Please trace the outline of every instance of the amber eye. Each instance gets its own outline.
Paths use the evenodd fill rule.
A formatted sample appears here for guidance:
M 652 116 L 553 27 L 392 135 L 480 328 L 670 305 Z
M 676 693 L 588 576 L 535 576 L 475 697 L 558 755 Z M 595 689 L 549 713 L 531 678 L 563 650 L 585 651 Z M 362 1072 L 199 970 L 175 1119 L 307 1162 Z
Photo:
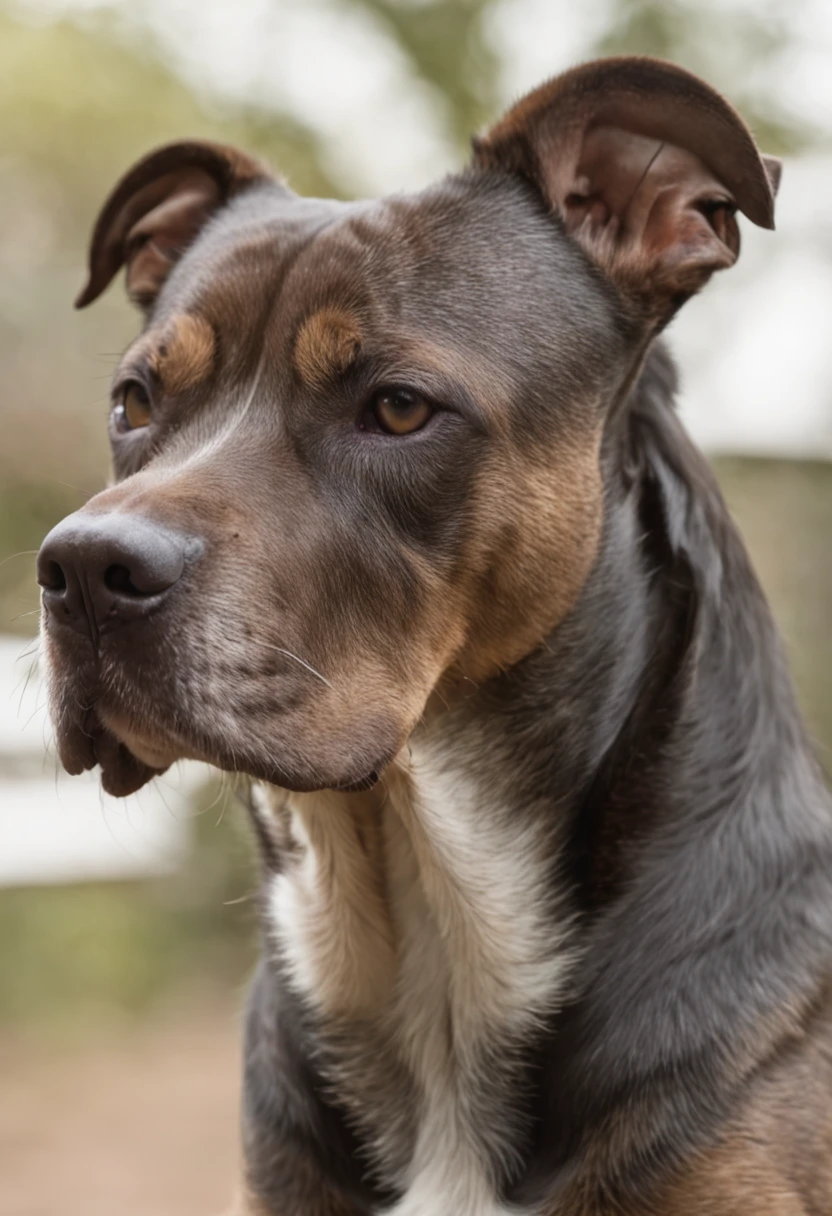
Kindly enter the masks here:
M 118 429 L 127 431 L 148 426 L 151 420 L 151 406 L 149 396 L 143 386 L 137 381 L 129 381 L 120 390 L 114 411 L 115 422 Z
M 432 406 L 423 398 L 417 394 L 406 390 L 384 390 L 374 397 L 371 408 L 373 418 L 381 430 L 393 435 L 406 435 L 421 429 L 428 421 L 434 412 Z

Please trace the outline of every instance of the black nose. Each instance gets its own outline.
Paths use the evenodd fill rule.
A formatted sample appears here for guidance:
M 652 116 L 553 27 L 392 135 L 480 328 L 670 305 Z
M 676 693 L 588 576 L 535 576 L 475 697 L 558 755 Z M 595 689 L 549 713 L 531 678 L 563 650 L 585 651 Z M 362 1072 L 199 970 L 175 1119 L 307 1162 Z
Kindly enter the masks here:
M 144 615 L 158 607 L 182 575 L 187 560 L 200 545 L 191 538 L 172 532 L 145 518 L 118 513 L 91 515 L 82 511 L 66 518 L 49 533 L 40 550 L 37 561 L 38 581 L 43 589 L 44 607 L 55 620 L 69 625 L 86 634 L 97 644 L 98 635 Z

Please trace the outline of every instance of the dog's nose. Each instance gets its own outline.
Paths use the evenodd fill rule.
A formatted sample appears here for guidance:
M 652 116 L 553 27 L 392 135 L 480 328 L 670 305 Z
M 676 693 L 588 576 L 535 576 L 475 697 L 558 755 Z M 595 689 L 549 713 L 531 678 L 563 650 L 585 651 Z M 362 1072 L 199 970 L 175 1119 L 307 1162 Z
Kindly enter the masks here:
M 97 640 L 97 635 L 144 615 L 156 608 L 181 577 L 188 557 L 198 542 L 168 530 L 145 518 L 118 513 L 90 515 L 79 512 L 66 518 L 51 531 L 44 541 L 37 558 L 37 577 L 43 591 L 44 607 L 55 620 L 69 625 Z

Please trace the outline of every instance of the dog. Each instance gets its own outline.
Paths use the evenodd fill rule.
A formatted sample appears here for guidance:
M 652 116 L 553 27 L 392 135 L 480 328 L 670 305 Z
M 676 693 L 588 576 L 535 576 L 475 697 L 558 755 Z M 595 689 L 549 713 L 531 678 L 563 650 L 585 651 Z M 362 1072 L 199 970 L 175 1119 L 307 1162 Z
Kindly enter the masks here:
M 712 475 L 674 413 L 675 374 L 661 334 L 680 306 L 739 255 L 738 214 L 772 229 L 780 163 L 761 155 L 740 116 L 706 83 L 667 62 L 629 57 L 590 62 L 541 86 L 474 142 L 470 166 L 418 194 L 351 203 L 300 198 L 258 160 L 229 147 L 186 141 L 150 153 L 119 181 L 96 221 L 81 308 L 101 294 L 122 266 L 145 325 L 116 370 L 109 421 L 116 481 L 50 532 L 38 556 L 50 705 L 62 764 L 72 774 L 99 765 L 104 789 L 125 796 L 184 756 L 252 777 L 251 814 L 263 857 L 264 949 L 247 1008 L 242 1126 L 244 1181 L 239 1212 L 276 1216 L 814 1216 L 832 1213 L 832 806 L 798 714 L 776 628 Z

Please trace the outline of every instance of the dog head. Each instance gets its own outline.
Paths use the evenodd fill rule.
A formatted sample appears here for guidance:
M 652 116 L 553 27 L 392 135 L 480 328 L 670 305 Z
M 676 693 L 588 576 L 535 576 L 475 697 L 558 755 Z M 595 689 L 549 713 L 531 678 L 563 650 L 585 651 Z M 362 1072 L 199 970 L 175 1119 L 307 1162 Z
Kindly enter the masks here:
M 471 167 L 417 195 L 350 204 L 300 198 L 245 153 L 213 145 L 187 142 L 160 149 L 136 165 L 116 187 L 98 218 L 80 307 L 96 299 L 121 267 L 146 324 L 115 372 L 110 423 L 116 481 L 49 534 L 39 557 L 51 702 L 62 762 L 73 773 L 100 763 L 105 789 L 126 794 L 179 757 L 196 757 L 291 788 L 355 787 L 370 783 L 402 746 L 436 692 L 451 696 L 459 681 L 482 682 L 533 650 L 572 608 L 593 564 L 603 517 L 602 438 L 652 339 L 684 300 L 739 253 L 736 211 L 771 227 L 777 163 L 761 159 L 742 120 L 718 94 L 681 69 L 647 59 L 601 61 L 566 74 L 527 97 L 476 144 Z

